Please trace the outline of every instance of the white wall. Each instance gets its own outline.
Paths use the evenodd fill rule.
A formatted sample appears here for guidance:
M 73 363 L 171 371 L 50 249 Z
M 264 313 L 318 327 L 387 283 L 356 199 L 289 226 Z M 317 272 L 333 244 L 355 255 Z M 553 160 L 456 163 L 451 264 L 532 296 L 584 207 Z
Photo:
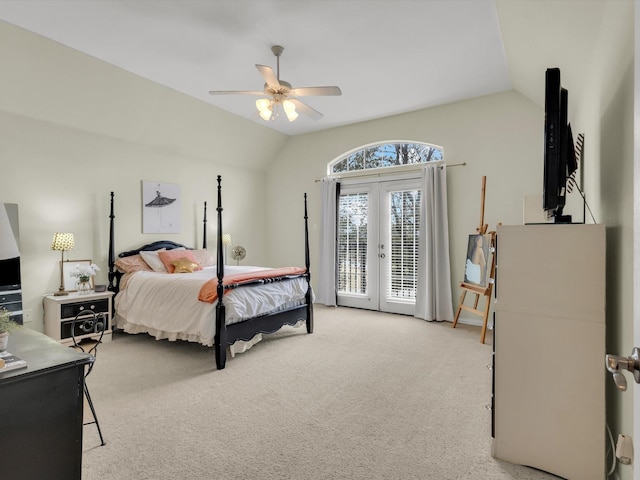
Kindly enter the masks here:
M 606 5 L 598 38 L 597 49 L 593 51 L 583 77 L 583 96 L 576 100 L 575 122 L 585 134 L 585 186 L 587 197 L 598 222 L 607 225 L 607 291 L 606 304 L 607 352 L 625 356 L 630 355 L 633 347 L 633 299 L 634 295 L 633 248 L 633 211 L 634 85 L 633 3 L 628 2 L 613 2 Z M 622 394 L 616 389 L 610 375 L 607 374 L 607 420 L 616 440 L 619 433 L 633 435 L 633 411 L 634 393 L 632 387 Z M 621 479 L 632 479 L 633 467 L 619 465 L 617 472 Z
M 114 190 L 116 201 L 116 247 L 118 252 L 168 236 L 141 234 L 141 180 L 179 183 L 182 197 L 182 232 L 168 237 L 191 246 L 201 246 L 203 201 L 209 202 L 208 233 L 210 249 L 215 255 L 215 230 L 216 175 L 223 175 L 224 229 L 232 234 L 233 242 L 247 247 L 247 263 L 261 264 L 267 260 L 266 245 L 262 237 L 267 228 L 264 197 L 266 193 L 264 168 L 288 137 L 151 82 L 0 21 L 0 60 L 3 70 L 0 92 L 0 159 L 2 166 L 0 181 L 0 201 L 19 204 L 24 308 L 32 311 L 31 328 L 42 330 L 41 296 L 59 287 L 59 252 L 50 251 L 52 234 L 58 230 L 75 233 L 76 249 L 68 255 L 73 259 L 91 259 L 101 267 L 96 282 L 106 284 L 109 213 L 109 192 Z
M 320 186 L 315 180 L 325 176 L 327 163 L 344 153 L 359 146 L 383 140 L 411 140 L 437 144 L 444 148 L 445 159 L 448 164 L 467 163 L 465 167 L 452 167 L 447 170 L 452 282 L 454 309 L 460 292 L 458 286 L 463 277 L 468 237 L 479 226 L 482 175 L 487 177 L 485 221 L 493 231 L 499 222 L 506 224 L 522 224 L 522 203 L 524 194 L 541 194 L 543 161 L 542 146 L 544 113 L 540 108 L 518 93 L 512 91 L 411 113 L 291 138 L 280 152 L 267 175 L 269 197 L 269 259 L 272 264 L 291 262 L 291 252 L 295 252 L 294 258 L 304 259 L 301 214 L 302 192 L 308 192 L 311 235 L 312 275 L 317 271 L 319 233 L 316 227 L 320 220 Z

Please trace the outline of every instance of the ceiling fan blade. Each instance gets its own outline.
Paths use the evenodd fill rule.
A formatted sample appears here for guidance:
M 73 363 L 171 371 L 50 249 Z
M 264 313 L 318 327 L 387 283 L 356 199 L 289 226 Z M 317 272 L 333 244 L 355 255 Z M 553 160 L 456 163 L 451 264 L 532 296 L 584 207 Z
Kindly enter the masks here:
M 213 95 L 217 95 L 238 94 L 259 95 L 265 95 L 265 93 L 264 92 L 252 91 L 209 91 L 209 94 Z
M 316 121 L 321 119 L 324 115 L 301 101 L 293 98 L 288 99 L 295 104 L 296 111 L 303 114 Z
M 281 87 L 280 83 L 277 77 L 272 68 L 267 66 L 256 64 L 256 67 L 259 71 L 263 77 L 268 86 L 272 88 L 277 90 Z
M 342 93 L 339 87 L 335 86 L 318 86 L 316 87 L 301 87 L 292 89 L 289 93 L 294 96 L 300 97 L 305 96 L 340 96 Z

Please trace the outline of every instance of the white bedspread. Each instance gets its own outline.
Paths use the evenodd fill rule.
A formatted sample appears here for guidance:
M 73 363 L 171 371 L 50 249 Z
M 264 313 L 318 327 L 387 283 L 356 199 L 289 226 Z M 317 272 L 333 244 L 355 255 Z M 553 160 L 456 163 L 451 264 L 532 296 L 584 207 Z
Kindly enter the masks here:
M 116 315 L 114 324 L 128 333 L 149 333 L 158 339 L 183 340 L 197 342 L 212 347 L 215 330 L 215 304 L 198 301 L 198 293 L 202 285 L 208 280 L 216 277 L 216 266 L 192 273 L 174 274 L 141 271 L 130 274 L 125 287 L 115 298 Z M 226 310 L 226 321 L 227 325 L 252 317 L 303 303 L 308 286 L 307 280 L 302 277 L 286 281 L 270 283 L 233 289 L 225 295 L 223 300 Z M 239 266 L 225 266 L 225 275 L 230 275 L 264 269 L 263 267 Z

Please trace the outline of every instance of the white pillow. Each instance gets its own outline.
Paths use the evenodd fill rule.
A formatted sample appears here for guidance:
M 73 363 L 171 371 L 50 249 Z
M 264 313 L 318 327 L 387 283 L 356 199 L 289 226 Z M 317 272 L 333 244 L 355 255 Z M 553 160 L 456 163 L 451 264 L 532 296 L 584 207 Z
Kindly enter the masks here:
M 168 273 L 163 263 L 160 259 L 158 253 L 160 251 L 164 251 L 167 249 L 163 248 L 156 251 L 140 251 L 140 255 L 153 271 L 163 273 Z
M 162 248 L 155 251 L 140 251 L 140 254 L 144 261 L 150 266 L 153 271 L 161 273 L 169 273 L 166 268 L 164 264 L 159 257 L 158 252 L 162 251 L 166 251 L 166 248 Z M 184 246 L 174 249 L 177 250 L 185 250 Z

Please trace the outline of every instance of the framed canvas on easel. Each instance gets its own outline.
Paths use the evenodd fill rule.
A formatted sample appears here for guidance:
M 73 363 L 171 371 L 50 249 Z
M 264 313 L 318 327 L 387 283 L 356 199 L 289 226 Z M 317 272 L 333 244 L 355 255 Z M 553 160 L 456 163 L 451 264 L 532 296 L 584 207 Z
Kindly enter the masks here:
M 469 235 L 465 268 L 464 280 L 460 285 L 462 291 L 453 324 L 454 329 L 457 325 L 462 310 L 478 315 L 482 317 L 481 343 L 485 342 L 490 304 L 490 298 L 492 293 L 495 274 L 495 231 L 487 232 L 488 225 L 484 223 L 484 208 L 486 185 L 486 176 L 483 176 L 482 181 L 480 223 L 476 234 Z M 464 302 L 468 291 L 474 295 L 473 306 L 465 305 Z M 478 307 L 480 297 L 485 297 L 485 306 L 481 311 Z
M 486 287 L 488 283 L 488 274 L 490 254 L 491 234 L 474 234 L 469 236 L 465 268 L 464 283 L 482 287 Z

